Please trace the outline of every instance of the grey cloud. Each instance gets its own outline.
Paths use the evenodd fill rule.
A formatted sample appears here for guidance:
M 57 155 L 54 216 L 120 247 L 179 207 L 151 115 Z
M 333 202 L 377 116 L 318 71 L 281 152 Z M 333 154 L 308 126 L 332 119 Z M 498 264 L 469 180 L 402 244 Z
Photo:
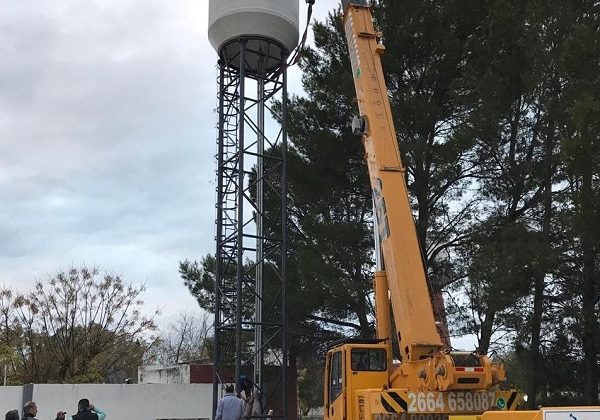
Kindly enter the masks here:
M 143 6 L 137 1 L 99 2 L 73 0 L 56 2 L 15 2 L 5 6 L 0 21 L 0 147 L 0 283 L 25 285 L 72 264 L 97 263 L 106 270 L 121 272 L 131 281 L 148 281 L 149 301 L 162 301 L 153 294 L 168 286 L 188 305 L 193 305 L 177 275 L 177 261 L 187 257 L 196 258 L 212 250 L 214 154 L 214 118 L 215 75 L 214 60 L 205 60 L 211 52 L 193 23 L 196 18 L 188 16 L 189 9 L 199 10 L 188 1 L 144 1 Z
M 176 265 L 183 258 L 198 258 L 214 250 L 214 185 L 216 57 L 206 38 L 207 0 L 71 0 L 43 1 L 24 0 L 4 3 L 0 19 L 0 239 L 0 284 L 28 288 L 34 280 L 83 262 L 122 274 L 131 282 L 147 282 L 147 306 L 162 306 L 166 313 L 197 306 L 180 281 Z M 299 82 L 290 81 L 297 91 Z

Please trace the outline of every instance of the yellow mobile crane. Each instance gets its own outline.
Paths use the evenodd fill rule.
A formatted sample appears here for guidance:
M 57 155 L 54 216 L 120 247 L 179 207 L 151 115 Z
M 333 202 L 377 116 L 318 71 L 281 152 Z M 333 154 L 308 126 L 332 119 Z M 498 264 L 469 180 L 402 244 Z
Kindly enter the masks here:
M 473 418 L 523 420 L 546 419 L 546 413 L 539 411 L 513 411 L 521 401 L 521 395 L 514 391 L 500 391 L 497 386 L 506 379 L 502 365 L 493 364 L 487 356 L 470 352 L 447 351 L 444 347 L 436 326 L 424 265 L 410 206 L 403 165 L 397 141 L 380 58 L 385 49 L 380 40 L 382 36 L 374 30 L 372 17 L 367 0 L 343 0 L 344 24 L 352 67 L 360 115 L 353 123 L 353 131 L 362 136 L 373 195 L 376 250 L 378 262 L 374 280 L 377 328 L 377 339 L 350 339 L 334 344 L 327 354 L 324 383 L 324 418 L 330 420 L 362 419 L 435 420 Z M 401 362 L 393 363 L 390 302 Z M 593 411 L 591 418 L 600 419 L 600 411 Z M 576 420 L 588 420 L 582 410 Z

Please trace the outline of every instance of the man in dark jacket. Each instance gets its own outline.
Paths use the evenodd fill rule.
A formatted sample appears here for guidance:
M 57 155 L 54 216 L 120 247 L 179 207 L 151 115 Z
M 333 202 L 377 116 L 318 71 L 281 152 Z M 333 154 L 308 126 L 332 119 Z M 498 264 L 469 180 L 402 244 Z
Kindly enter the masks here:
M 106 413 L 93 405 L 91 405 L 88 399 L 81 399 L 78 403 L 78 413 L 72 416 L 72 420 L 104 420 L 106 417 Z

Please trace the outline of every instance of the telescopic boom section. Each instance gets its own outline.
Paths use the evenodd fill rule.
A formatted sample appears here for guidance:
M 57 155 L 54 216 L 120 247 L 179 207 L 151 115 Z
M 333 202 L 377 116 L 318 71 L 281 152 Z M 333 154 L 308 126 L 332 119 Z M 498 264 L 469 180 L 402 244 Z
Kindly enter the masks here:
M 409 200 L 404 167 L 399 150 L 380 58 L 384 49 L 374 28 L 371 13 L 365 1 L 356 0 L 343 3 L 344 11 L 344 23 L 361 118 L 353 123 L 355 131 L 363 135 L 363 140 L 373 194 L 377 230 L 375 234 L 379 236 L 394 318 L 402 358 L 406 361 L 415 361 L 434 356 L 439 353 L 442 343 L 436 327 L 425 270 Z M 378 302 L 387 301 L 378 296 Z M 387 320 L 377 319 L 378 324 Z

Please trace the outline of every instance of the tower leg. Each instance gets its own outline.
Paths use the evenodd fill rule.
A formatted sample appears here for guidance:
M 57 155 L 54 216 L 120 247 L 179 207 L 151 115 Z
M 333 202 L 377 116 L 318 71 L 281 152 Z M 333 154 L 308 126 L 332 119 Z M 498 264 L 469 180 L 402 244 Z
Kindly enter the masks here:
M 273 409 L 272 419 L 288 418 L 288 397 L 286 392 L 288 379 L 287 296 L 286 258 L 287 252 L 287 187 L 286 164 L 287 138 L 287 87 L 286 56 L 280 56 L 281 47 L 270 40 L 249 37 L 238 40 L 222 49 L 219 64 L 219 116 L 217 162 L 217 245 L 215 261 L 215 328 L 213 406 L 214 413 L 223 383 L 236 383 L 238 393 L 254 394 L 257 409 L 250 418 L 264 416 Z M 275 100 L 282 105 L 276 121 L 270 110 Z M 275 59 L 274 50 L 280 55 Z M 263 63 L 271 63 L 268 69 Z M 279 65 L 273 67 L 274 59 Z M 243 375 L 244 383 L 239 382 Z

